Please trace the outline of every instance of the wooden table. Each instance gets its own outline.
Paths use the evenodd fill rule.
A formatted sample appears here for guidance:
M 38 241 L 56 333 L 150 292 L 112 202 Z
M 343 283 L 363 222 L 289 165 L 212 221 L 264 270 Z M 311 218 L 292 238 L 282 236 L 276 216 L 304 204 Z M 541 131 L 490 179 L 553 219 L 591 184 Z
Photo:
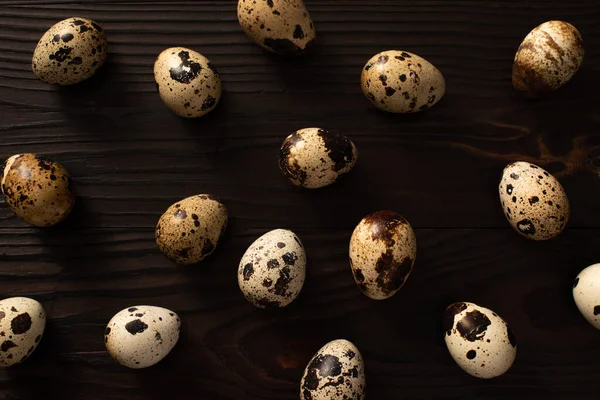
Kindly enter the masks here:
M 5 204 L 0 210 L 0 296 L 26 295 L 42 301 L 49 319 L 42 343 L 28 362 L 0 372 L 0 399 L 297 399 L 302 371 L 313 354 L 330 339 L 345 338 L 354 342 L 365 356 L 369 399 L 597 399 L 600 388 L 600 334 L 579 315 L 571 296 L 571 281 L 581 269 L 600 260 L 600 101 L 600 4 L 596 1 L 549 2 L 307 0 L 319 36 L 313 52 L 306 58 L 288 61 L 266 53 L 248 40 L 237 23 L 235 1 L 89 1 L 0 0 L 0 104 L 1 158 L 23 152 L 40 152 L 61 162 L 72 173 L 79 198 L 74 214 L 62 226 L 45 230 L 31 228 L 15 218 Z M 371 301 L 356 288 L 348 263 L 348 241 L 354 227 L 363 216 L 378 209 L 392 209 L 404 215 L 415 227 L 419 248 L 415 269 L 404 289 L 388 301 Z M 519 343 L 518 359 L 508 374 L 493 381 L 475 380 L 458 369 L 444 345 L 440 313 L 453 301 L 471 301 L 494 309 L 512 325 Z M 249 243 L 269 229 L 292 228 L 305 243 L 309 261 L 306 284 L 300 297 L 288 308 L 277 311 L 256 310 L 243 298 L 236 281 L 238 262 Z M 510 228 L 500 208 L 497 187 L 503 166 L 514 160 L 533 161 L 557 175 L 569 195 L 573 213 L 567 230 L 558 239 L 539 243 L 524 239 Z M 580 28 L 587 51 L 582 69 L 568 85 L 545 100 L 533 101 L 522 98 L 511 88 L 512 57 L 524 36 L 536 25 L 550 19 L 565 19 Z M 413 115 L 392 115 L 376 111 L 362 95 L 359 82 L 362 65 L 377 52 L 394 48 L 411 51 L 428 59 L 442 71 L 448 84 L 445 98 L 429 111 Z M 106 29 L 110 45 L 110 59 L 95 78 L 77 86 L 57 89 L 36 79 L 29 66 L 38 37 L 56 21 L 72 16 L 92 17 Z M 157 218 L 174 201 L 196 193 L 212 193 L 222 198 L 230 210 L 230 226 L 216 253 L 200 265 L 179 268 L 160 255 L 153 239 Z M 113 314 L 129 305 L 159 305 L 178 311 L 185 322 L 179 344 L 163 362 L 146 370 L 133 371 L 115 364 L 104 349 L 103 329 Z M 276 161 L 280 142 L 294 130 L 313 125 L 350 135 L 360 152 L 356 171 L 331 187 L 314 191 L 296 189 L 279 172 Z M 173 45 L 190 47 L 204 54 L 219 68 L 224 86 L 223 101 L 210 116 L 186 121 L 172 114 L 159 99 L 151 70 L 158 52 Z

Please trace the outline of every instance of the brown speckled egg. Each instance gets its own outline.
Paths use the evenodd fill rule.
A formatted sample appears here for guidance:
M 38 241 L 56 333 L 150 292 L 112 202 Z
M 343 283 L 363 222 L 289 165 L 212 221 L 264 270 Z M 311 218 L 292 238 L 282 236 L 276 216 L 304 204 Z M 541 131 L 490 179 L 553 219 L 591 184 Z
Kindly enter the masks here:
M 576 305 L 581 313 L 589 323 L 597 329 L 600 329 L 600 264 L 597 263 L 589 266 L 581 271 L 573 282 L 573 294 Z
M 410 52 L 395 50 L 380 52 L 370 59 L 363 68 L 361 78 L 361 86 L 364 94 L 377 108 L 394 113 L 410 113 L 424 110 L 439 102 L 445 93 L 445 80 L 440 71 L 428 61 Z
M 261 236 L 248 247 L 240 262 L 238 270 L 238 282 L 240 289 L 248 301 L 258 308 L 275 307 L 284 307 L 290 304 L 299 294 L 304 284 L 306 272 L 306 256 L 304 248 L 298 237 L 291 231 L 284 229 L 275 229 Z
M 91 77 L 102 66 L 106 59 L 108 50 L 108 43 L 103 29 L 95 22 L 85 18 L 73 17 L 59 22 L 51 27 L 40 39 L 34 51 L 32 63 L 33 72 L 41 80 L 51 84 L 68 85 L 78 83 Z
M 74 206 L 75 198 L 72 188 L 70 175 L 62 165 L 39 155 L 28 153 L 11 156 L 5 163 L 1 186 L 2 192 L 7 203 L 15 214 L 27 223 L 40 227 L 45 227 L 57 224 L 66 218 Z
M 392 211 L 377 211 L 363 218 L 355 229 L 351 237 L 349 249 L 350 263 L 355 281 L 362 292 L 370 298 L 377 300 L 387 299 L 395 294 L 404 284 L 412 271 L 416 255 L 417 246 L 415 233 L 406 219 Z
M 104 337 L 105 345 L 110 356 L 121 365 L 134 369 L 146 368 L 156 364 L 169 354 L 178 341 L 180 332 L 181 322 L 177 314 L 171 310 L 161 307 L 140 305 L 127 308 L 114 315 L 106 327 Z
M 221 98 L 222 86 L 219 74 L 214 66 L 206 57 L 192 50 L 181 47 L 174 47 L 165 50 L 159 54 L 154 65 L 154 75 L 160 97 L 165 104 L 179 116 L 190 118 L 199 117 L 207 114 L 215 108 Z
M 530 97 L 537 97 L 551 91 L 558 89 L 570 80 L 578 70 L 583 60 L 584 52 L 583 41 L 580 33 L 573 25 L 562 21 L 548 21 L 533 29 L 525 38 L 518 49 L 513 63 L 512 78 L 513 85 L 517 90 Z
M 328 343 L 319 350 L 309 362 L 302 377 L 300 387 L 300 400 L 307 400 L 361 400 L 365 398 L 366 384 L 364 362 L 361 354 L 355 345 L 349 341 L 339 338 Z
M 316 36 L 314 26 L 310 16 L 302 0 L 238 0 L 238 19 L 241 26 L 250 38 L 263 48 L 283 56 L 293 56 L 302 54 L 309 48 Z
M 306 128 L 294 132 L 285 139 L 281 147 L 279 155 L 279 166 L 284 175 L 295 185 L 307 188 L 320 188 L 332 184 L 342 175 L 350 171 L 357 161 L 358 155 L 357 150 L 352 141 L 345 136 L 334 133 L 318 128 Z
M 155 238 L 159 248 L 166 257 L 179 264 L 192 264 L 200 262 L 214 251 L 226 228 L 228 216 L 226 207 L 214 196 L 207 194 L 201 194 L 186 198 L 170 206 L 160 218 L 156 228 Z
M 45 312 L 41 304 L 35 300 L 23 297 L 13 297 L 0 301 L 0 367 L 9 367 L 15 364 L 23 362 L 31 355 L 38 345 L 45 330 L 46 318 Z
M 443 324 L 445 332 L 445 342 L 452 357 L 463 370 L 474 377 L 485 379 L 495 378 L 507 372 L 514 362 L 517 352 L 517 343 L 513 333 L 504 320 L 491 310 L 472 303 L 459 302 L 451 305 L 445 310 L 443 317 Z
M 566 225 L 570 214 L 570 208 L 567 196 L 562 186 L 553 176 L 543 169 L 527 162 L 516 162 L 508 165 L 504 170 L 499 187 L 499 195 L 502 207 L 506 217 L 515 230 L 527 238 L 537 240 L 544 240 L 552 238 L 560 234 Z

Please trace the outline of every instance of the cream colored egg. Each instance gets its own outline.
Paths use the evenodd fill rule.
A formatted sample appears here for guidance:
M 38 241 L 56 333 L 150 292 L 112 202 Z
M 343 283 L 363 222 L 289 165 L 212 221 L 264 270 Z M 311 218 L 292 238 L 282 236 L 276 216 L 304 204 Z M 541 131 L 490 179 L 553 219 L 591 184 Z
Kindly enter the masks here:
M 79 17 L 72 17 L 59 22 L 52 26 L 40 39 L 34 51 L 32 63 L 32 69 L 35 75 L 41 80 L 51 84 L 66 85 L 76 84 L 93 76 L 106 60 L 108 49 L 108 43 L 103 29 L 94 21 Z
M 15 364 L 23 362 L 31 355 L 38 345 L 45 330 L 46 318 L 45 312 L 41 304 L 35 300 L 23 297 L 13 297 L 0 301 L 0 367 L 9 367 Z
M 362 292 L 367 296 L 376 300 L 386 299 L 394 295 L 404 284 L 412 271 L 415 262 L 417 246 L 415 233 L 407 220 L 393 211 L 377 211 L 363 218 L 355 229 L 351 237 L 349 249 L 350 262 L 355 281 Z
M 74 206 L 75 198 L 71 182 L 70 175 L 62 165 L 37 154 L 26 153 L 12 156 L 5 162 L 1 185 L 1 189 L 6 202 L 17 217 L 32 225 L 40 227 L 46 227 L 58 224 L 68 216 Z
M 397 50 L 388 50 L 380 53 L 372 57 L 363 68 L 361 78 L 361 86 L 364 94 L 377 108 L 394 113 L 409 113 L 421 111 L 431 107 L 441 100 L 445 93 L 445 80 L 440 71 L 428 61 L 417 55 L 409 52 Z
M 518 49 L 513 63 L 512 78 L 513 86 L 519 91 L 530 97 L 536 97 L 559 88 L 569 81 L 580 68 L 584 55 L 583 39 L 579 31 L 572 25 L 566 22 L 553 20 L 546 22 L 533 29 L 525 38 Z
M 157 363 L 169 354 L 178 341 L 181 323 L 177 314 L 169 309 L 153 306 L 140 305 L 127 308 L 114 315 L 106 327 L 104 338 L 106 347 L 111 357 L 120 364 L 130 368 L 137 369 L 149 367 Z
M 497 377 L 507 372 L 515 360 L 517 351 L 517 344 L 513 333 L 504 320 L 491 310 L 472 303 L 460 302 L 449 306 L 444 313 L 443 320 L 446 345 L 454 361 L 466 372 L 474 377 L 486 379 Z
M 265 49 L 284 56 L 293 56 L 303 54 L 312 44 L 316 36 L 314 26 L 308 11 L 301 0 L 239 0 L 237 11 L 239 23 L 246 33 L 252 40 Z
M 222 87 L 220 77 L 215 67 L 206 57 L 192 50 L 181 47 L 173 47 L 165 50 L 159 54 L 154 65 L 154 75 L 160 97 L 165 104 L 179 116 L 190 118 L 206 115 L 216 107 L 221 97 Z
M 248 301 L 258 308 L 275 307 L 284 307 L 290 304 L 299 294 L 304 284 L 306 273 L 306 256 L 304 248 L 298 237 L 291 231 L 284 229 L 275 229 L 261 236 L 250 245 L 241 259 L 238 270 L 238 282 L 240 289 Z
M 319 350 L 311 360 L 306 368 L 300 384 L 300 400 L 330 400 L 334 399 L 361 400 L 365 398 L 366 386 L 364 362 L 361 354 L 355 345 L 349 341 L 342 339 L 338 339 L 328 343 Z
M 573 286 L 573 296 L 576 304 L 580 312 L 591 325 L 600 330 L 600 264 L 594 264 L 581 271 L 575 280 Z
M 525 237 L 535 240 L 545 240 L 555 237 L 562 232 L 566 225 L 570 214 L 570 208 L 567 196 L 562 186 L 553 176 L 543 169 L 527 162 L 516 162 L 508 165 L 504 170 L 499 187 L 500 201 L 506 217 L 515 230 Z
M 357 148 L 352 141 L 345 136 L 336 133 L 332 133 L 320 128 L 305 128 L 294 132 L 285 139 L 281 147 L 279 155 L 279 167 L 283 174 L 295 185 L 307 188 L 320 188 L 332 184 L 342 175 L 350 171 L 356 163 L 358 156 Z
M 179 264 L 192 264 L 200 262 L 214 251 L 226 228 L 228 218 L 227 209 L 217 198 L 209 194 L 201 194 L 186 198 L 171 205 L 159 220 L 156 229 L 155 236 L 158 247 L 167 258 Z

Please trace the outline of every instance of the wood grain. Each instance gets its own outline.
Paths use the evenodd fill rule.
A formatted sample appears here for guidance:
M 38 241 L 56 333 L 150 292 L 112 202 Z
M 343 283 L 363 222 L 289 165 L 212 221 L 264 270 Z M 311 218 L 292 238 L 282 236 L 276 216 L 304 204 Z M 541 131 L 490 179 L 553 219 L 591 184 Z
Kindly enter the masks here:
M 15 218 L 5 204 L 0 209 L 0 296 L 27 295 L 42 301 L 50 320 L 39 348 L 27 363 L 0 372 L 0 399 L 291 399 L 298 398 L 300 376 L 308 360 L 324 343 L 337 338 L 351 339 L 365 356 L 369 399 L 566 399 L 595 399 L 600 388 L 599 336 L 579 314 L 571 298 L 571 281 L 580 269 L 599 260 L 600 129 L 600 3 L 593 1 L 549 2 L 344 0 L 306 0 L 317 30 L 317 44 L 309 56 L 291 61 L 266 53 L 247 39 L 237 22 L 235 1 L 0 1 L 0 158 L 23 152 L 39 152 L 57 159 L 73 174 L 79 201 L 73 215 L 60 227 L 44 230 L 30 228 Z M 419 247 L 415 270 L 405 287 L 394 298 L 380 303 L 368 299 L 355 287 L 346 257 L 351 230 L 365 214 L 380 209 L 392 209 L 404 215 L 416 229 Z M 464 374 L 450 358 L 443 342 L 440 315 L 447 304 L 461 299 L 492 307 L 512 325 L 520 345 L 516 362 L 508 374 L 494 381 L 478 381 Z M 255 309 L 241 296 L 236 281 L 237 264 L 246 247 L 264 231 L 282 227 L 294 230 L 305 243 L 309 260 L 307 281 L 300 297 L 287 309 L 268 313 Z M 570 225 L 560 237 L 548 243 L 530 243 L 511 230 L 498 204 L 497 186 L 503 166 L 516 159 L 538 163 L 558 176 L 573 205 Z M 360 69 L 373 54 L 391 48 L 411 51 L 428 59 L 442 71 L 448 84 L 446 97 L 428 112 L 404 116 L 384 114 L 372 108 L 359 89 Z M 510 86 L 511 63 L 520 41 L 533 27 L 551 18 L 572 22 L 582 33 L 587 51 L 582 68 L 569 84 L 548 98 L 534 102 L 521 97 Z M 78 15 L 94 19 L 105 28 L 109 41 L 109 60 L 95 78 L 74 87 L 56 88 L 37 80 L 29 67 L 37 39 L 56 21 Z M 230 208 L 230 226 L 216 253 L 199 266 L 178 268 L 160 255 L 153 239 L 155 222 L 172 201 L 200 192 L 217 194 Z M 181 342 L 163 362 L 147 370 L 131 371 L 114 364 L 104 349 L 101 332 L 114 313 L 133 304 L 161 305 L 177 311 L 185 320 Z M 292 187 L 276 168 L 278 146 L 291 131 L 308 126 L 321 126 L 351 136 L 359 150 L 359 163 L 350 176 L 328 188 L 311 192 Z M 210 116 L 192 121 L 180 119 L 163 106 L 156 92 L 151 66 L 160 50 L 179 44 L 203 53 L 219 68 L 224 86 L 223 101 Z

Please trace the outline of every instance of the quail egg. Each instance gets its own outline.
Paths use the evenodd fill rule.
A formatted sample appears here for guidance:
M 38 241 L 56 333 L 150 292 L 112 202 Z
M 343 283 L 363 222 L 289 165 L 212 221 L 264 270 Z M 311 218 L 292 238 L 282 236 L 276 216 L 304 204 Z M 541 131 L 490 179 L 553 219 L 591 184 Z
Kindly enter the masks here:
M 169 259 L 179 264 L 192 264 L 200 262 L 214 251 L 226 228 L 228 218 L 226 206 L 221 203 L 219 199 L 209 194 L 201 194 L 186 198 L 170 206 L 165 213 L 161 216 L 157 225 L 155 235 L 158 246 L 162 253 Z
M 334 399 L 361 400 L 365 398 L 366 385 L 364 364 L 361 354 L 355 345 L 349 341 L 342 339 L 338 339 L 328 343 L 319 350 L 311 360 L 307 366 L 301 381 L 300 390 L 300 400 L 330 400 Z
M 351 237 L 349 249 L 350 263 L 355 281 L 362 292 L 370 298 L 377 300 L 387 299 L 395 294 L 404 284 L 412 271 L 415 262 L 417 246 L 415 233 L 406 219 L 393 211 L 377 211 L 363 218 L 355 229 Z
M 545 240 L 558 236 L 566 226 L 570 212 L 569 202 L 566 194 L 562 186 L 553 176 L 543 169 L 527 162 L 515 162 L 507 166 L 504 170 L 499 187 L 500 201 L 506 217 L 515 230 L 525 237 L 535 240 Z
M 512 365 L 516 357 L 517 349 L 517 344 L 513 333 L 504 320 L 491 310 L 472 303 L 458 302 L 449 306 L 444 313 L 443 318 L 446 345 L 454 361 L 466 372 L 474 377 L 487 379 L 497 377 L 505 373 Z
M 361 85 L 364 95 L 377 107 L 382 110 L 394 113 L 409 113 L 421 111 L 431 107 L 441 100 L 445 93 L 445 81 L 441 72 L 428 61 L 417 55 L 409 52 L 397 50 L 388 50 L 380 53 L 372 57 L 363 68 L 361 78 Z
M 305 281 L 306 269 L 306 258 L 305 251 L 298 237 L 291 231 L 284 229 L 275 229 L 261 236 L 251 244 L 244 254 L 240 262 L 238 270 L 238 280 L 239 286 L 246 299 L 254 305 L 261 308 L 272 307 L 284 307 L 290 304 L 299 294 Z
M 353 142 L 345 136 L 329 132 L 320 128 L 305 128 L 297 131 L 288 136 L 283 142 L 279 155 L 279 166 L 281 171 L 294 185 L 309 188 L 320 188 L 332 184 L 342 175 L 350 171 L 356 163 L 358 156 L 357 150 Z
M 1 183 L 1 190 L 8 205 L 17 217 L 34 226 L 45 227 L 55 225 L 64 220 L 71 211 L 74 205 L 75 197 L 72 188 L 70 175 L 62 165 L 37 154 L 26 153 L 12 156 L 5 162 L 3 175 Z
M 532 30 L 525 38 L 518 49 L 513 63 L 512 80 L 514 88 L 529 97 L 537 97 L 561 87 L 573 77 L 580 67 L 583 60 L 584 52 L 583 40 L 579 31 L 572 25 L 566 22 L 553 20 L 543 23 Z
M 176 344 L 179 338 L 181 323 L 177 314 L 169 309 L 153 306 L 142 306 L 129 307 L 115 314 L 106 327 L 104 337 L 106 347 L 111 357 L 121 365 L 135 369 L 145 368 L 156 364 L 169 354 Z
M 15 364 L 23 362 L 31 355 L 38 345 L 45 330 L 46 318 L 45 312 L 41 304 L 35 300 L 24 297 L 15 297 L 5 299 L 0 302 L 0 367 L 9 367 Z
M 573 294 L 575 302 L 580 312 L 591 325 L 600 330 L 600 264 L 594 264 L 581 271 L 575 280 L 573 286 Z
M 93 76 L 106 60 L 108 48 L 106 36 L 102 28 L 94 21 L 79 17 L 73 17 L 61 21 L 52 26 L 40 39 L 33 53 L 32 68 L 35 75 L 43 81 L 51 84 L 66 85 L 76 84 Z
M 167 106 L 179 116 L 190 118 L 206 115 L 216 107 L 221 97 L 222 87 L 220 77 L 215 67 L 206 57 L 192 50 L 180 46 L 167 49 L 160 53 L 154 64 L 154 75 L 160 97 Z
M 294 56 L 304 53 L 312 44 L 316 35 L 312 20 L 302 0 L 239 0 L 237 11 L 239 23 L 246 33 L 252 40 L 265 49 L 283 56 Z

